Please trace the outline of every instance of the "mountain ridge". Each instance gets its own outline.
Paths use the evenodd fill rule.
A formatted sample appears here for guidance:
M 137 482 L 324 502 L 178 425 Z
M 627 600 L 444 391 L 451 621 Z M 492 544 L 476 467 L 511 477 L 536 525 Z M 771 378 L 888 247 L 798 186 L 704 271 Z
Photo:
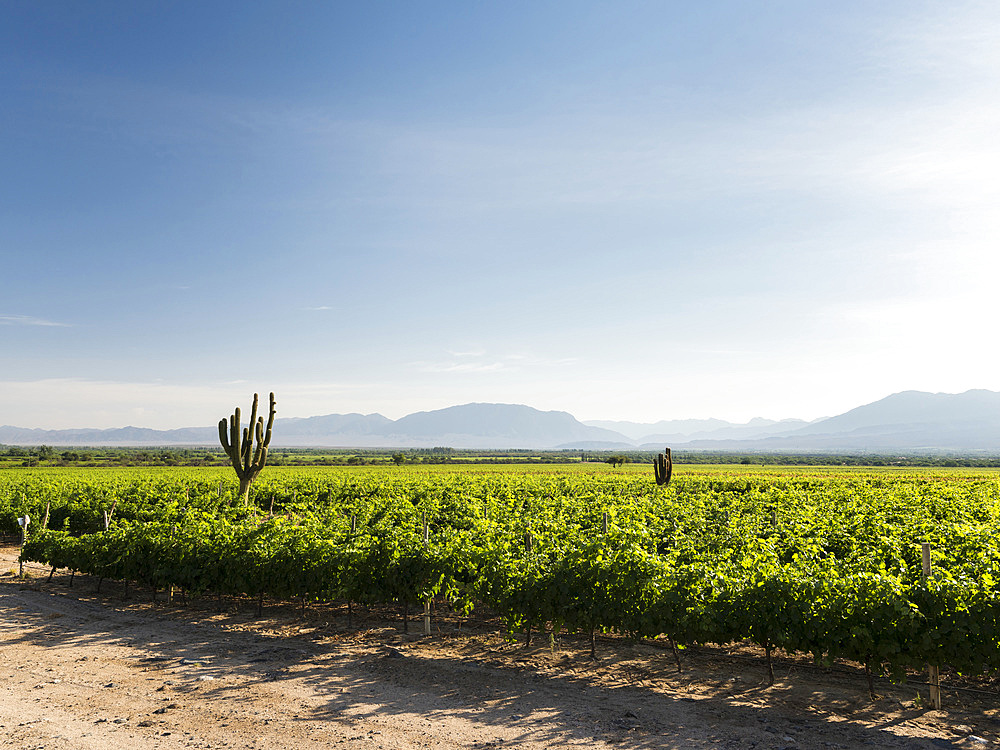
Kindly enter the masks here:
M 815 421 L 754 419 L 742 425 L 717 419 L 691 420 L 662 420 L 650 423 L 598 420 L 583 423 L 565 411 L 543 411 L 521 404 L 471 403 L 409 414 L 394 421 L 380 414 L 351 413 L 275 419 L 273 447 L 360 447 L 399 448 L 436 447 L 499 449 L 661 450 L 665 444 L 678 449 L 731 452 L 797 453 L 1000 452 L 1000 393 L 978 388 L 957 394 L 902 391 L 834 416 Z M 217 427 L 191 427 L 163 430 L 131 426 L 121 428 L 48 430 L 0 425 L 0 443 L 16 445 L 119 446 L 216 445 Z

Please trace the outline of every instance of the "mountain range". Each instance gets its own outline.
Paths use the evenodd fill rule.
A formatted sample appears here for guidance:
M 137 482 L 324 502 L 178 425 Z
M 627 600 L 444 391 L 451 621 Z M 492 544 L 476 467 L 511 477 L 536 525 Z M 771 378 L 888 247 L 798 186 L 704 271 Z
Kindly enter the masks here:
M 411 414 L 393 421 L 379 414 L 340 414 L 275 420 L 272 446 L 361 447 L 407 448 L 438 447 L 501 449 L 660 450 L 665 446 L 696 451 L 796 453 L 1000 453 L 1000 392 L 972 390 L 958 394 L 905 391 L 829 418 L 814 421 L 754 419 L 742 425 L 716 419 L 659 421 L 654 423 L 602 421 L 581 422 L 567 412 L 537 410 L 525 405 L 476 403 Z M 0 427 L 0 443 L 16 445 L 90 446 L 217 445 L 218 434 L 216 426 L 160 430 L 136 427 L 105 429 L 46 430 L 5 426 Z

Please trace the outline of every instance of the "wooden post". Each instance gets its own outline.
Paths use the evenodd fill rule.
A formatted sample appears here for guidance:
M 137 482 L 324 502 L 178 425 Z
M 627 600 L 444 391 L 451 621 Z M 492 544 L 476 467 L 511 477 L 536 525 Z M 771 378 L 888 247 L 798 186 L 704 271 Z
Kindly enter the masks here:
M 431 601 L 428 597 L 424 603 L 424 632 L 427 636 L 431 634 Z M 423 527 L 423 544 L 426 549 L 429 545 L 429 528 L 425 511 L 422 515 Z
M 942 706 L 941 699 L 939 666 L 928 666 L 928 678 L 930 699 L 935 709 L 940 710 Z M 922 566 L 923 578 L 926 582 L 931 573 L 931 557 L 930 559 L 931 545 L 926 542 L 922 544 Z
M 529 553 L 533 551 L 533 540 L 532 536 L 530 532 L 526 532 L 524 536 L 525 550 Z
M 608 513 L 604 511 L 603 515 L 602 528 L 602 532 L 605 536 L 608 532 Z
M 26 539 L 28 526 L 30 522 L 30 516 L 26 513 L 23 517 L 18 518 L 18 522 L 21 527 L 22 536 L 19 555 L 19 577 L 23 577 L 23 561 L 21 557 L 23 554 L 23 549 Z
M 172 604 L 174 593 L 174 583 L 170 581 L 168 588 L 168 604 Z M 177 525 L 175 523 L 171 528 L 170 540 L 173 542 L 174 537 L 176 534 L 177 529 Z
M 357 520 L 356 515 L 352 514 L 350 520 L 350 527 L 349 544 L 353 546 L 357 529 Z M 349 598 L 348 601 L 348 629 L 353 629 L 353 600 Z

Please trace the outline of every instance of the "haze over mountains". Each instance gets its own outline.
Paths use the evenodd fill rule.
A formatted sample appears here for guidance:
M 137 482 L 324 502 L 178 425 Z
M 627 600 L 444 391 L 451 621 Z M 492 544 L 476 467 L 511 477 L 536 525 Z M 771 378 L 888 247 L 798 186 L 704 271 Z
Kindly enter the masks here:
M 816 421 L 755 419 L 743 425 L 716 419 L 692 420 L 665 420 L 647 424 L 631 422 L 599 421 L 581 422 L 567 412 L 542 411 L 523 405 L 476 403 L 411 414 L 394 421 L 379 414 L 336 414 L 304 418 L 277 418 L 271 446 L 362 447 L 408 448 L 435 447 L 511 449 L 660 450 L 667 444 L 680 450 L 793 453 L 1000 453 L 1000 392 L 973 390 L 960 394 L 935 394 L 913 391 L 900 392 L 839 415 Z M 99 430 L 45 430 L 0 426 L 0 443 L 21 445 L 88 446 L 217 445 L 217 427 L 194 427 L 163 431 L 134 427 Z

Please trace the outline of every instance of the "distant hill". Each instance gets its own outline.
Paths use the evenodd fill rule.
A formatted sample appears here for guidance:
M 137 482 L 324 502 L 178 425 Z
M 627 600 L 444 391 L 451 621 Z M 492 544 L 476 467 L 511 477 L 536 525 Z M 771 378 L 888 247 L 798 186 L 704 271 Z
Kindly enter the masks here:
M 794 435 L 841 434 L 862 431 L 883 434 L 898 430 L 910 432 L 916 429 L 943 429 L 951 431 L 956 428 L 976 430 L 1000 428 L 1000 393 L 984 390 L 971 390 L 960 394 L 930 393 L 915 391 L 906 391 L 894 394 L 873 403 L 858 407 L 842 414 L 796 430 Z
M 684 444 L 691 450 L 846 453 L 1000 453 L 1000 393 L 986 390 L 971 390 L 960 394 L 929 393 L 914 391 L 901 392 L 830 418 L 766 438 L 750 440 L 727 440 L 695 439 Z M 655 443 L 643 447 L 655 448 Z
M 379 414 L 364 415 L 356 413 L 344 415 L 336 414 L 303 418 L 294 418 L 276 419 L 276 428 L 287 438 L 306 438 L 345 435 L 355 436 L 360 435 L 380 435 L 393 421 Z
M 717 419 L 693 420 L 665 420 L 649 424 L 630 422 L 598 421 L 587 421 L 586 424 L 616 431 L 628 437 L 637 443 L 677 443 L 700 439 L 726 440 L 731 439 L 755 439 L 788 432 L 809 423 L 803 420 L 791 419 L 777 421 L 760 418 L 755 418 L 744 424 L 733 423 Z
M 634 441 L 641 441 L 646 436 L 658 434 L 690 435 L 709 432 L 734 426 L 734 424 L 723 420 L 712 418 L 708 419 L 664 420 L 653 423 L 640 423 L 627 421 L 587 420 L 584 424 L 614 431 L 623 435 Z
M 717 420 L 669 420 L 645 424 L 630 422 L 581 422 L 564 411 L 541 411 L 525 405 L 476 403 L 411 414 L 394 421 L 379 414 L 335 414 L 305 418 L 280 418 L 275 421 L 273 445 L 332 447 L 424 447 L 613 450 L 662 450 L 666 445 L 683 450 L 789 453 L 1000 453 L 1000 392 L 974 390 L 959 394 L 902 392 L 820 421 L 754 419 L 744 425 Z M 194 427 L 163 431 L 137 427 L 96 430 L 47 430 L 0 426 L 0 444 L 69 446 L 216 445 L 217 427 Z
M 577 443 L 590 442 L 629 442 L 625 437 L 615 432 L 585 425 L 566 412 L 544 411 L 521 405 L 474 403 L 432 411 L 415 413 L 401 418 L 388 427 L 386 437 L 395 438 L 394 445 L 429 444 L 462 448 L 489 447 L 496 448 L 551 448 L 557 445 L 572 447 Z
M 394 421 L 379 414 L 328 415 L 306 418 L 279 418 L 275 420 L 272 446 L 374 447 L 535 448 L 606 444 L 632 446 L 631 442 L 619 433 L 584 425 L 566 412 L 542 411 L 523 405 L 495 404 L 468 404 L 432 411 L 415 413 Z M 163 431 L 131 427 L 100 430 L 42 430 L 3 426 L 0 430 L 0 443 L 21 445 L 88 446 L 191 445 L 215 445 L 218 441 L 218 428 L 190 428 Z

